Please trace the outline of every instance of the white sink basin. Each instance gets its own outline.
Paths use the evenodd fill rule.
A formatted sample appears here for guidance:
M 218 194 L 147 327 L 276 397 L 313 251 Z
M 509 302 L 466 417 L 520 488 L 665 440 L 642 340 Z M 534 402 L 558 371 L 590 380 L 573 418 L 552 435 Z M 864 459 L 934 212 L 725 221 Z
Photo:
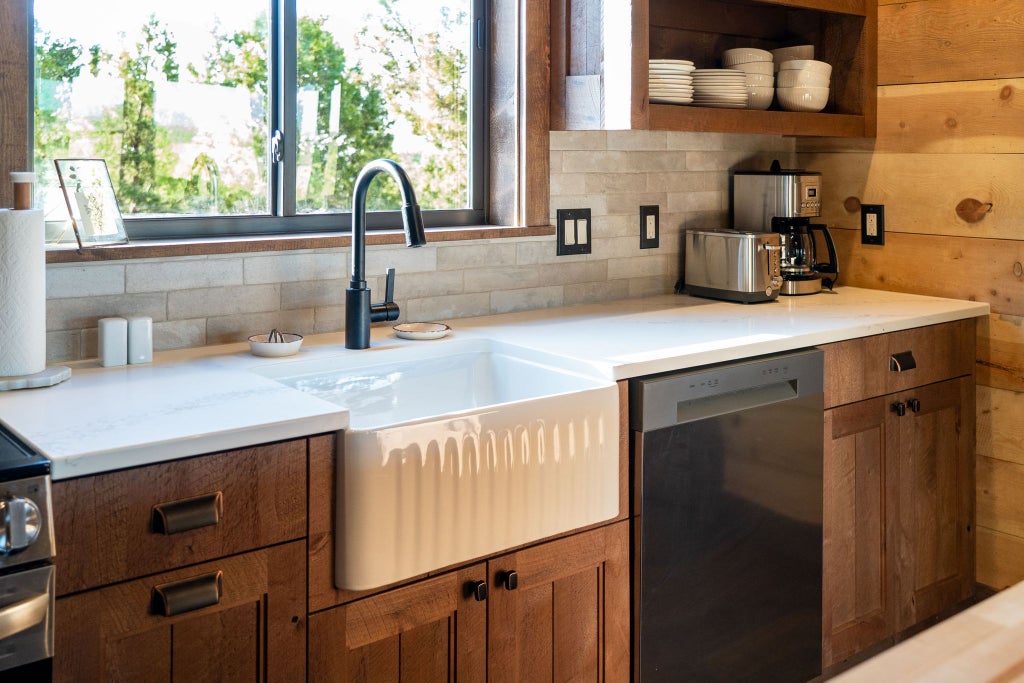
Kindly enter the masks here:
M 556 367 L 563 362 L 526 349 L 482 340 L 450 340 L 397 349 L 362 351 L 332 358 L 287 362 L 257 369 L 257 373 L 350 409 L 350 427 L 345 434 L 338 479 L 336 585 L 353 591 L 372 588 L 611 518 L 618 514 L 618 392 L 614 382 Z

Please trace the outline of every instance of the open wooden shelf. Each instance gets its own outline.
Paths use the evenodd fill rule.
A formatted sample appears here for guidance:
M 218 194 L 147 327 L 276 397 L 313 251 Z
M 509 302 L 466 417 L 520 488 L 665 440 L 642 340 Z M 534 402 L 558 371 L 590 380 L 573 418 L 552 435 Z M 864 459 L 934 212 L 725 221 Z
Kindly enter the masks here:
M 776 134 L 780 135 L 870 137 L 875 134 L 866 130 L 866 118 L 861 115 L 775 111 L 765 111 L 707 108 L 681 105 L 649 104 L 649 130 Z
M 571 0 L 551 0 L 551 129 L 632 129 L 780 134 L 784 135 L 874 137 L 877 76 L 877 6 L 875 0 L 636 0 L 629 6 L 609 0 Z M 815 44 L 816 57 L 833 65 L 829 101 L 822 113 L 720 109 L 679 105 L 651 104 L 647 101 L 649 58 L 691 59 L 698 68 L 719 68 L 721 52 L 734 47 L 773 48 L 797 44 Z

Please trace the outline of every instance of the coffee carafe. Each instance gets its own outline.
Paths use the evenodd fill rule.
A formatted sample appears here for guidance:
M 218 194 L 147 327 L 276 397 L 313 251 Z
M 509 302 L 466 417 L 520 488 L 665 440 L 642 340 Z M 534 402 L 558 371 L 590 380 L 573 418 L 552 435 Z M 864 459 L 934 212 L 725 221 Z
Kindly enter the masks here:
M 781 250 L 780 254 L 783 283 L 779 293 L 785 295 L 800 295 L 819 293 L 823 287 L 831 290 L 838 272 L 838 267 L 834 243 L 827 226 L 820 224 L 811 224 L 805 219 L 774 219 L 772 230 L 780 235 Z M 821 233 L 827 249 L 828 261 L 824 262 L 818 260 L 814 233 Z
M 801 295 L 819 293 L 823 286 L 830 289 L 838 277 L 838 262 L 832 237 L 825 225 L 811 224 L 810 219 L 820 216 L 821 174 L 817 172 L 782 169 L 777 159 L 768 171 L 736 171 L 733 175 L 732 217 L 734 229 L 779 233 L 781 243 L 781 271 L 783 279 L 780 295 Z M 815 236 L 818 232 L 823 237 L 829 261 L 819 261 Z

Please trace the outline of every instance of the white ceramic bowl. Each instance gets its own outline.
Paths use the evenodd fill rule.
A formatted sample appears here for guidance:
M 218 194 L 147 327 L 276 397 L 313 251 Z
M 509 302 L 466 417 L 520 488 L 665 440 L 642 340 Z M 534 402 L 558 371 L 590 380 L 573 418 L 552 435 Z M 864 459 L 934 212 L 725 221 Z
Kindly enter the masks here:
M 815 56 L 815 50 L 814 45 L 799 45 L 774 49 L 770 51 L 773 56 L 773 61 L 777 64 L 790 60 L 813 60 Z
M 778 87 L 829 87 L 830 78 L 827 76 L 818 72 L 801 69 L 797 70 L 787 69 L 783 69 L 778 72 L 776 79 Z
M 775 83 L 775 80 L 773 76 L 765 74 L 753 73 L 746 73 L 746 86 L 767 87 L 773 87 Z
M 264 357 L 281 357 L 293 355 L 299 351 L 303 338 L 300 334 L 288 333 L 277 333 L 274 337 L 274 341 L 270 341 L 272 333 L 252 335 L 248 339 L 252 355 Z
M 832 66 L 825 62 L 813 60 L 788 60 L 783 62 L 779 66 L 779 71 L 784 70 L 806 70 L 820 73 L 828 77 L 831 77 Z
M 750 62 L 746 63 L 735 64 L 727 68 L 735 70 L 739 70 L 749 74 L 752 73 L 771 76 L 774 72 L 772 62 Z
M 828 102 L 829 88 L 815 87 L 796 87 L 784 88 L 776 88 L 776 95 L 780 105 L 784 110 L 798 112 L 820 112 Z
M 748 97 L 747 102 L 747 108 L 755 110 L 766 110 L 772 103 L 775 91 L 775 87 L 747 86 Z
M 773 58 L 769 51 L 749 47 L 747 48 L 737 48 L 726 50 L 722 53 L 722 60 L 723 66 L 729 66 L 742 63 L 759 62 L 766 62 L 771 63 Z

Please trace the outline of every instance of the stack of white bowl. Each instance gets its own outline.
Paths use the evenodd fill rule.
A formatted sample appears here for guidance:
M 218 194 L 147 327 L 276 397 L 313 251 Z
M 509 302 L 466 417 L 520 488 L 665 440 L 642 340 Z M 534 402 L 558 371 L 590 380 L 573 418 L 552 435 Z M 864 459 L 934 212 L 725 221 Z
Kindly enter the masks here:
M 694 92 L 693 100 L 695 105 L 704 107 L 727 108 L 748 108 L 748 93 L 743 72 L 727 69 L 698 69 L 693 72 Z
M 741 71 L 745 73 L 745 84 L 748 95 L 748 102 L 745 108 L 762 110 L 767 109 L 771 103 L 774 95 L 773 58 L 771 52 L 755 48 L 737 48 L 723 51 L 722 64 L 727 69 Z
M 832 67 L 827 63 L 810 59 L 794 59 L 781 62 L 777 77 L 776 95 L 780 106 L 785 110 L 801 112 L 819 112 L 826 106 L 829 95 L 829 85 Z
M 692 103 L 694 92 L 692 74 L 694 67 L 693 61 L 673 59 L 650 59 L 649 64 L 649 101 L 657 103 L 688 104 Z

